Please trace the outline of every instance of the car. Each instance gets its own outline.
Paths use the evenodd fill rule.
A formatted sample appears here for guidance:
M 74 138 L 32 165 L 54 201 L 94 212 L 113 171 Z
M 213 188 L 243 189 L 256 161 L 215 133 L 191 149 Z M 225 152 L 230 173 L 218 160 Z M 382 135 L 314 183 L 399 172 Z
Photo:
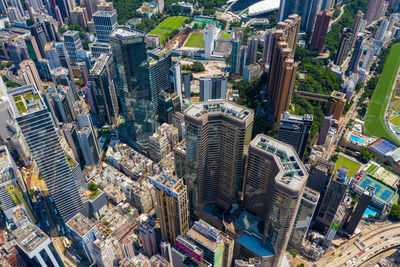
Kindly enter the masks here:
M 382 239 L 384 239 L 384 236 L 379 237 Z
M 341 257 L 343 255 L 341 254 L 340 253 L 338 257 Z
M 352 253 L 350 252 L 346 255 L 350 255 Z

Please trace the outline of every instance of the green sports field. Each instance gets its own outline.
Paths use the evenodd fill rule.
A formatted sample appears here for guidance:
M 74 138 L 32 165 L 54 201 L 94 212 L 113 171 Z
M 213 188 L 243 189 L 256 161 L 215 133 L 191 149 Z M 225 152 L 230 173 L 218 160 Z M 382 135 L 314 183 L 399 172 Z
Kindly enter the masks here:
M 348 173 L 348 177 L 349 177 L 353 178 L 357 173 L 361 165 L 361 164 L 358 163 L 344 157 L 340 156 L 339 156 L 337 161 L 336 162 L 335 170 L 339 168 L 341 166 L 343 166 L 349 169 Z
M 180 27 L 184 25 L 186 20 L 190 18 L 187 17 L 179 16 L 172 16 L 174 17 L 169 17 L 162 22 L 158 25 L 156 27 L 158 28 L 175 30 L 180 28 Z
M 149 35 L 159 35 L 161 40 L 161 41 L 165 41 L 167 38 L 168 34 L 172 32 L 172 30 L 162 29 L 157 28 L 153 29 L 150 33 L 149 31 Z
M 400 115 L 396 115 L 390 119 L 390 122 L 395 125 L 398 126 L 400 126 Z
M 384 137 L 398 144 L 397 140 L 386 127 L 384 122 L 385 112 L 388 102 L 390 99 L 391 92 L 396 76 L 399 67 L 400 61 L 400 44 L 397 44 L 392 47 L 388 57 L 387 58 L 383 71 L 368 107 L 368 108 L 365 120 L 365 130 L 367 134 L 378 137 Z
M 185 47 L 203 48 L 205 47 L 204 39 L 203 38 L 203 34 L 199 33 L 191 33 L 191 34 L 185 44 Z

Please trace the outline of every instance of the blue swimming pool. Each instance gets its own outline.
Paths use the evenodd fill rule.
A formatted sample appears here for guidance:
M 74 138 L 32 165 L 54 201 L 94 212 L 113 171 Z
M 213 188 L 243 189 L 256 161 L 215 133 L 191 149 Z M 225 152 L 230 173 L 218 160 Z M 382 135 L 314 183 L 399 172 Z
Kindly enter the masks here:
M 370 206 L 368 206 L 364 213 L 365 218 L 366 217 L 371 216 L 376 216 L 379 212 L 378 210 Z
M 350 135 L 349 140 L 362 144 L 366 143 L 365 142 L 365 139 L 362 138 L 354 135 Z

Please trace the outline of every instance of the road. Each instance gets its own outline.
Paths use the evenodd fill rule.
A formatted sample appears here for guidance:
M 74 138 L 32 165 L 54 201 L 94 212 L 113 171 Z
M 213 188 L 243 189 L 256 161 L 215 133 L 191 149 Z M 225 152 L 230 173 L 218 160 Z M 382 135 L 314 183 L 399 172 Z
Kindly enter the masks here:
M 373 255 L 378 248 L 382 247 L 381 242 L 395 235 L 399 234 L 400 230 L 400 223 L 393 224 L 391 223 L 384 224 L 380 224 L 383 226 L 367 231 L 357 238 L 366 246 L 362 249 L 366 249 L 374 245 L 374 247 L 368 254 L 362 255 L 361 259 L 368 255 Z M 318 266 L 344 266 L 346 262 L 354 258 L 358 254 L 363 250 L 359 249 L 363 247 L 356 241 L 357 237 L 353 237 L 345 244 L 334 251 L 334 255 L 330 254 L 323 257 L 317 261 Z M 396 237 L 395 242 L 400 241 L 400 237 Z M 386 242 L 383 246 L 388 245 Z M 390 246 L 390 242 L 392 239 L 388 241 Z
M 328 32 L 331 30 L 331 26 L 339 20 L 342 16 L 344 12 L 344 7 L 347 5 L 342 5 L 340 8 L 340 12 L 341 12 L 337 18 L 331 21 L 330 20 Z
M 6 77 L 7 79 L 12 81 L 18 84 L 19 85 L 24 85 L 23 81 L 17 78 L 13 75 L 11 71 L 14 67 L 13 65 L 12 67 L 7 70 L 6 73 Z

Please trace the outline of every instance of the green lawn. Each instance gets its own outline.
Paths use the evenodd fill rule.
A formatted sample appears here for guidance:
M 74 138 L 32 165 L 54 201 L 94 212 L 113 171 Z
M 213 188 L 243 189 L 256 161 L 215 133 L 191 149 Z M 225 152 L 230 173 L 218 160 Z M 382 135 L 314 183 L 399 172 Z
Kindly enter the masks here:
M 335 170 L 339 168 L 341 166 L 343 166 L 349 169 L 348 173 L 348 177 L 354 178 L 353 177 L 355 176 L 359 169 L 361 165 L 361 164 L 358 163 L 344 157 L 340 156 L 339 156 L 337 161 L 336 162 Z
M 383 71 L 368 107 L 365 120 L 365 130 L 367 134 L 378 137 L 384 137 L 398 144 L 397 140 L 387 128 L 384 122 L 385 112 L 388 102 L 390 99 L 391 90 L 396 77 L 400 62 L 400 44 L 397 44 L 392 47 L 389 55 L 387 58 Z
M 378 166 L 377 166 L 373 164 L 369 166 L 366 171 L 367 173 L 372 174 L 376 171 L 377 168 L 378 170 Z
M 186 42 L 185 47 L 191 47 L 200 48 L 204 48 L 205 46 L 204 40 L 203 38 L 203 34 L 199 33 L 191 33 L 191 34 L 189 38 Z
M 174 17 L 169 17 L 162 22 L 158 25 L 156 27 L 158 28 L 169 29 L 173 30 L 178 29 L 182 26 L 184 25 L 186 20 L 190 18 L 186 17 L 180 16 L 172 16 Z
M 161 41 L 165 41 L 167 39 L 168 35 L 168 34 L 172 32 L 172 30 L 169 30 L 156 28 L 150 32 L 149 31 L 149 35 L 159 35 L 161 40 Z
M 393 117 L 390 119 L 390 122 L 398 126 L 400 126 L 400 115 L 397 115 Z
M 224 32 L 222 35 L 221 39 L 224 39 L 229 40 L 231 36 L 231 34 L 230 33 Z

